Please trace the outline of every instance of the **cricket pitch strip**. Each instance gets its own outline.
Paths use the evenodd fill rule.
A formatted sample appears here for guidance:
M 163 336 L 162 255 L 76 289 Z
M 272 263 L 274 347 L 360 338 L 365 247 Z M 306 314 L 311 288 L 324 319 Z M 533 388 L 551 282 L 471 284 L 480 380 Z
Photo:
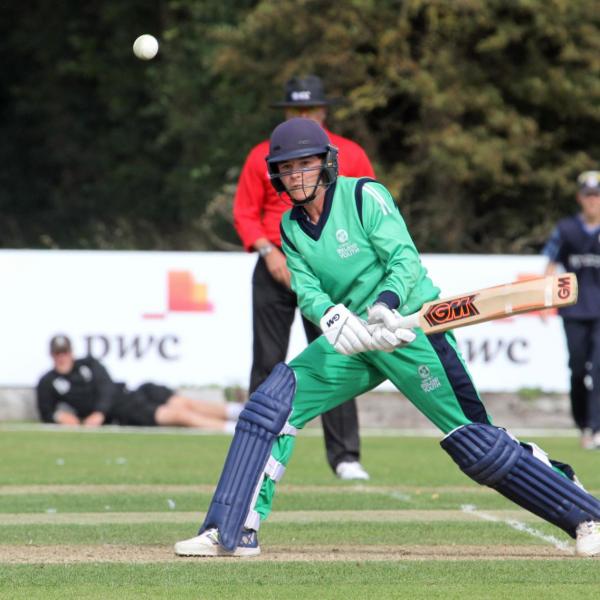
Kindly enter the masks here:
M 529 545 L 512 546 L 508 545 L 479 546 L 473 545 L 370 545 L 359 548 L 342 546 L 308 545 L 301 549 L 290 546 L 273 546 L 265 549 L 259 557 L 242 559 L 225 557 L 214 558 L 176 557 L 171 547 L 160 545 L 136 545 L 104 544 L 100 545 L 54 545 L 48 546 L 26 545 L 0 545 L 0 564 L 66 564 L 89 563 L 121 563 L 140 564 L 147 563 L 216 561 L 237 562 L 256 561 L 279 562 L 325 562 L 418 561 L 437 560 L 454 561 L 477 560 L 544 560 L 574 558 L 567 553 L 549 546 Z

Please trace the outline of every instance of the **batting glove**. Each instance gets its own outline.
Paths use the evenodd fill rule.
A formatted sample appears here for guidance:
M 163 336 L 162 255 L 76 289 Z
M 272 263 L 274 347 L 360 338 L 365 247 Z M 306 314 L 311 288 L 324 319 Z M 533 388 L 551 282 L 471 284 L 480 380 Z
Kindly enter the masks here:
M 372 336 L 367 326 L 366 322 L 347 309 L 343 304 L 338 304 L 331 309 L 321 318 L 320 323 L 321 328 L 328 342 L 340 353 L 346 355 L 350 355 L 374 349 Z
M 415 340 L 416 335 L 412 330 L 405 327 L 404 324 L 405 319 L 395 310 L 391 309 L 386 305 L 382 303 L 377 303 L 368 309 L 368 326 L 372 336 L 374 349 L 389 352 L 406 345 Z

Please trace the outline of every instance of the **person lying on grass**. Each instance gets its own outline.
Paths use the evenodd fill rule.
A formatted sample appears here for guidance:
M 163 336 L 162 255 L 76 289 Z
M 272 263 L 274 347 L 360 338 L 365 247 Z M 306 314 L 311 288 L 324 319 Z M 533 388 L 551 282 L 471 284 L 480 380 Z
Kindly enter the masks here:
M 128 390 L 125 385 L 114 382 L 105 367 L 94 357 L 75 358 L 70 339 L 64 335 L 56 335 L 50 341 L 50 354 L 54 367 L 41 377 L 37 386 L 37 405 L 41 420 L 46 423 L 95 427 L 105 424 L 115 424 L 131 426 L 171 426 L 190 427 L 215 431 L 233 432 L 237 418 L 243 406 L 235 401 L 219 404 L 186 397 L 177 393 L 171 388 L 153 383 L 144 383 L 134 390 Z

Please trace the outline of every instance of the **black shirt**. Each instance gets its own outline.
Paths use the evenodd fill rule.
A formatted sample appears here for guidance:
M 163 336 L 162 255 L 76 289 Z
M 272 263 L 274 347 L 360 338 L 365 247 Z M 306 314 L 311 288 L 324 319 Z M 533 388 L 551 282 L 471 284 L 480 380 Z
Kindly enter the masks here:
M 98 411 L 108 416 L 122 390 L 122 386 L 113 382 L 105 367 L 97 360 L 91 357 L 80 359 L 75 359 L 73 368 L 69 373 L 62 375 L 53 369 L 44 375 L 40 380 L 37 386 L 37 404 L 42 422 L 54 423 L 54 413 L 60 403 L 65 403 L 72 407 L 79 419 L 84 419 L 92 413 Z

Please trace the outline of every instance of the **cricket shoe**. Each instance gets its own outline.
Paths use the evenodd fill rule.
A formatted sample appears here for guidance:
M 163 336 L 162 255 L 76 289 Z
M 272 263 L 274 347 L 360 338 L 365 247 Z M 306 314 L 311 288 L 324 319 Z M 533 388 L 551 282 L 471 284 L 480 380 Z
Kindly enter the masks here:
M 580 443 L 582 448 L 587 450 L 591 450 L 596 448 L 595 442 L 594 435 L 591 429 L 584 428 L 581 433 Z
M 221 544 L 219 540 L 219 531 L 215 528 L 210 528 L 197 536 L 176 543 L 174 548 L 176 555 L 183 556 L 191 556 L 216 557 L 221 556 L 244 557 L 256 556 L 260 554 L 260 549 L 258 542 L 256 531 L 248 529 L 244 530 L 239 544 L 235 550 L 231 551 L 226 550 Z
M 576 554 L 579 556 L 590 557 L 600 555 L 600 522 L 592 521 L 586 521 L 581 523 L 580 523 L 576 529 Z
M 352 462 L 340 462 L 336 468 L 336 475 L 343 480 L 369 480 L 370 476 L 369 475 L 358 461 L 354 461 Z

